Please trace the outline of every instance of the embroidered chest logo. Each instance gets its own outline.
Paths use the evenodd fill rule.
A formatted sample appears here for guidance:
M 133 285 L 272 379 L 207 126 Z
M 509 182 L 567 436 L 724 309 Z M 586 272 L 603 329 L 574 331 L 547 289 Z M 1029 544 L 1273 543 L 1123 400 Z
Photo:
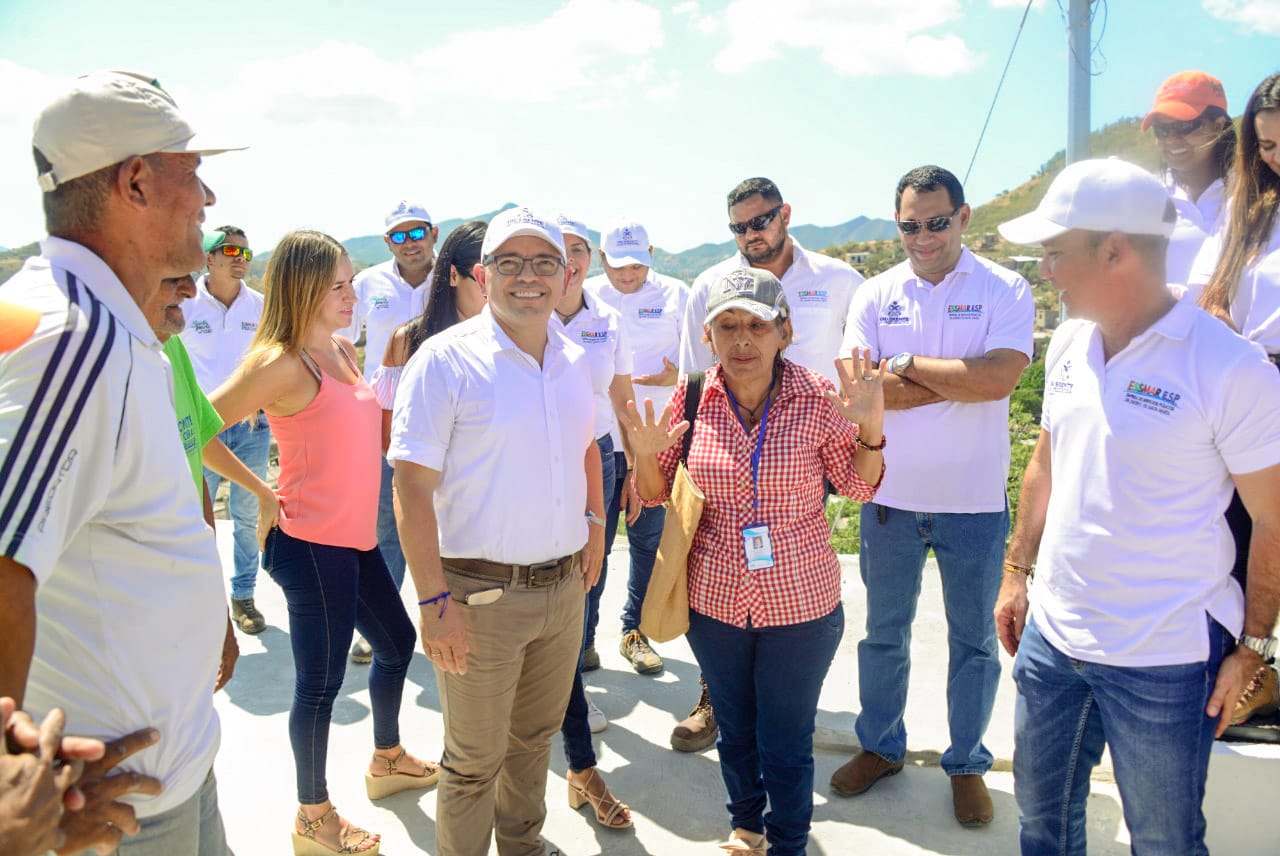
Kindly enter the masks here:
M 664 307 L 655 307 L 653 308 L 639 308 L 637 314 L 639 319 L 650 319 L 657 320 L 663 317 L 664 311 Z
M 1058 367 L 1053 376 L 1048 382 L 1046 391 L 1050 394 L 1070 394 L 1073 390 L 1073 382 L 1071 378 L 1071 361 L 1067 360 Z
M 251 332 L 255 331 L 259 328 L 257 322 L 247 321 L 240 321 L 240 327 L 242 331 Z
M 196 334 L 208 334 L 212 332 L 212 327 L 207 321 L 201 320 L 192 321 L 191 328 Z
M 579 332 L 582 344 L 606 344 L 610 339 L 608 330 L 597 331 L 583 330 Z
M 1167 416 L 1172 414 L 1178 409 L 1181 396 L 1179 393 L 1135 380 L 1131 380 L 1126 388 L 1124 398 L 1125 403 Z
M 886 307 L 880 316 L 880 324 L 883 326 L 896 326 L 910 323 L 910 319 L 900 301 L 894 300 Z
M 821 304 L 825 304 L 829 302 L 829 294 L 827 290 L 823 289 L 805 289 L 798 291 L 797 298 L 799 303 Z
M 385 310 L 390 308 L 390 303 L 388 298 L 384 296 L 374 296 L 371 300 L 371 310 Z
M 982 318 L 983 304 L 952 304 L 947 306 L 947 313 L 949 320 L 977 320 Z

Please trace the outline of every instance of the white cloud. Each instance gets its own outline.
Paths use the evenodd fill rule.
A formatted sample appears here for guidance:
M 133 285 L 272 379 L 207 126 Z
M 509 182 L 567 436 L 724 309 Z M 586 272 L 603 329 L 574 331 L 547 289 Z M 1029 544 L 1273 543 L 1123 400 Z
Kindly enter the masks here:
M 1267 35 L 1280 35 L 1280 0 L 1202 0 L 1203 9 L 1210 15 L 1226 21 L 1241 25 L 1244 29 Z
M 1003 9 L 1009 8 L 1022 9 L 1026 7 L 1026 0 L 988 0 L 990 6 L 994 8 Z M 1040 11 L 1046 6 L 1047 0 L 1032 0 L 1031 6 L 1033 10 Z
M 944 34 L 945 26 L 961 16 L 959 0 L 918 0 L 909 4 L 896 0 L 790 0 L 786 4 L 771 0 L 734 0 L 723 14 L 730 41 L 715 58 L 715 67 L 723 73 L 738 73 L 764 61 L 780 58 L 784 50 L 816 52 L 822 61 L 842 76 L 854 77 L 902 74 L 925 76 L 946 76 L 975 68 L 981 59 L 957 36 Z
M 691 29 L 703 35 L 712 35 L 720 29 L 720 20 L 713 14 L 703 13 L 697 0 L 685 0 L 674 5 L 671 10 L 675 16 L 688 18 Z

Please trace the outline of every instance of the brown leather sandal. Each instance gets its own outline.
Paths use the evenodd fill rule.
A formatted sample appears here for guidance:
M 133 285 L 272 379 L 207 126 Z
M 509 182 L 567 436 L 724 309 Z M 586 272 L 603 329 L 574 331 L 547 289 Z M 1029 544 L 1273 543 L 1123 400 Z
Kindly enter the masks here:
M 340 839 L 340 849 L 334 850 L 316 840 L 315 835 L 331 817 L 338 819 L 336 808 L 332 806 L 323 814 L 314 820 L 309 820 L 300 808 L 296 819 L 302 828 L 301 832 L 294 830 L 292 837 L 294 856 L 329 856 L 334 853 L 343 854 L 362 854 L 362 856 L 377 856 L 380 849 L 380 836 L 358 827 L 352 827 Z M 371 840 L 373 845 L 367 847 L 363 846 Z M 352 838 L 356 836 L 360 837 L 352 843 Z
M 735 828 L 731 834 L 728 842 L 718 845 L 721 849 L 734 856 L 764 856 L 770 847 L 764 833 L 755 833 L 742 828 Z
M 577 809 L 586 803 L 590 803 L 594 811 L 597 823 L 609 829 L 627 829 L 633 827 L 633 822 L 629 815 L 629 807 L 616 799 L 609 790 L 594 766 L 590 771 L 584 786 L 580 787 L 574 784 L 571 778 L 572 772 L 566 774 L 568 781 L 568 802 L 571 809 Z M 593 781 L 598 781 L 601 792 L 594 795 L 590 790 Z M 624 822 L 618 823 L 619 818 Z
M 420 776 L 400 770 L 398 765 L 408 752 L 402 746 L 400 753 L 393 759 L 374 754 L 374 759 L 383 763 L 387 772 L 376 775 L 366 771 L 366 788 L 369 799 L 377 800 L 408 789 L 417 789 L 429 787 L 437 782 L 441 774 L 440 767 L 429 762 L 423 762 L 426 771 Z

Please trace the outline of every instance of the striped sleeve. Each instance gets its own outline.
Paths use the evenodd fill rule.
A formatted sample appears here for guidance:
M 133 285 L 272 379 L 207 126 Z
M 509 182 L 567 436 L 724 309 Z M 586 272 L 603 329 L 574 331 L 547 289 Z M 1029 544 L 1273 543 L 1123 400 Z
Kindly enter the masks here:
M 7 557 L 29 568 L 39 581 L 46 579 L 69 541 L 94 514 L 109 491 L 121 408 L 112 406 L 112 398 L 124 401 L 124 388 L 112 395 L 107 385 L 116 380 L 107 369 L 112 360 L 128 359 L 129 337 L 112 316 L 74 277 L 68 275 L 66 303 L 56 311 L 45 311 L 33 336 L 20 346 L 0 356 L 0 548 Z M 127 365 L 121 380 L 127 386 Z

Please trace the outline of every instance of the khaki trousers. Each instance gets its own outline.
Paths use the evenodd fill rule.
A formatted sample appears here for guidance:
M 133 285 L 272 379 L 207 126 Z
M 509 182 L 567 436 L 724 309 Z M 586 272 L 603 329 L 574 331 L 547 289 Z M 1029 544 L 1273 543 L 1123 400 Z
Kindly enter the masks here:
M 437 793 L 437 851 L 440 856 L 488 856 L 492 832 L 500 856 L 542 856 L 545 850 L 539 834 L 546 816 L 545 796 L 551 739 L 561 726 L 578 659 L 583 627 L 584 589 L 579 565 L 554 586 L 530 589 L 457 574 L 444 559 L 443 563 L 452 597 L 449 608 L 460 608 L 466 621 L 469 649 L 466 675 L 446 674 L 436 668 L 445 728 L 443 770 Z M 506 590 L 498 601 L 477 607 L 464 604 L 467 593 L 502 587 Z

